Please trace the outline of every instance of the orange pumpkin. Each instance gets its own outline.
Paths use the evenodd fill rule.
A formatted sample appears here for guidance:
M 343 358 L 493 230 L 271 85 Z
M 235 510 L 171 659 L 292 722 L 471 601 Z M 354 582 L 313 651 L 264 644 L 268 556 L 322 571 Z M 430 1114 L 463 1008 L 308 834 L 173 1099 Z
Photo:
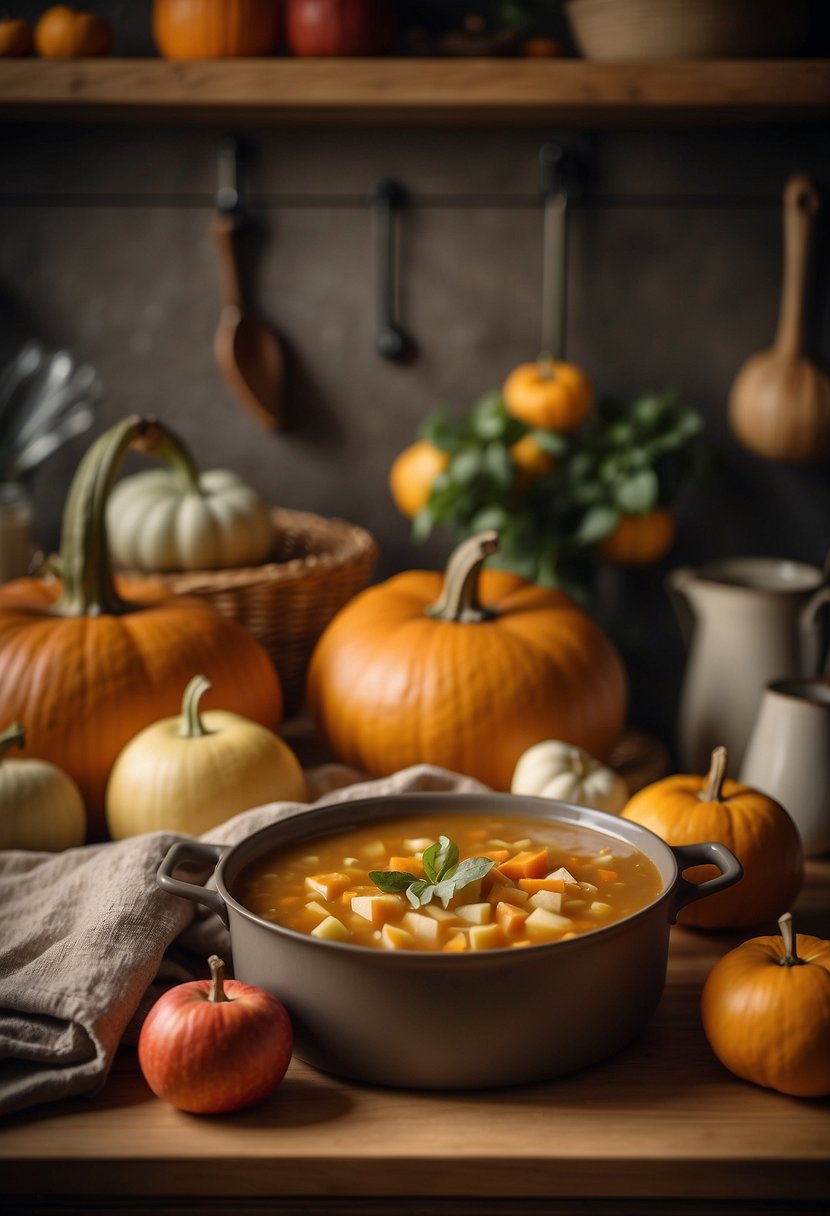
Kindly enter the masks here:
M 549 737 L 576 744 L 598 758 L 605 758 L 621 732 L 626 713 L 627 679 L 616 648 L 597 625 L 563 593 L 541 588 L 505 571 L 480 571 L 484 559 L 499 547 L 496 532 L 484 532 L 465 541 L 451 556 L 445 577 L 432 571 L 408 571 L 361 593 L 334 618 L 316 646 L 309 669 L 308 696 L 313 716 L 335 755 L 346 763 L 380 776 L 423 761 L 468 774 L 497 789 L 508 790 L 517 760 L 532 744 Z
M 152 16 L 153 39 L 160 55 L 173 60 L 186 60 L 266 56 L 278 50 L 281 29 L 280 0 L 154 0 Z
M 449 454 L 439 449 L 429 442 L 421 440 L 404 449 L 394 460 L 389 473 L 389 488 L 396 506 L 407 518 L 413 518 L 427 503 L 434 478 L 447 467 L 450 459 Z
M 536 362 L 521 364 L 512 371 L 503 385 L 502 393 L 508 412 L 532 427 L 564 432 L 572 431 L 581 425 L 592 409 L 594 396 L 591 382 L 576 365 L 543 357 Z
M 34 39 L 37 52 L 41 57 L 49 59 L 67 59 L 103 56 L 111 50 L 113 35 L 112 27 L 106 20 L 89 12 L 79 11 L 65 5 L 56 5 L 43 12 L 35 27 Z
M 646 786 L 630 799 L 621 815 L 650 829 L 671 845 L 678 846 L 711 840 L 720 842 L 732 850 L 744 867 L 744 876 L 734 887 L 687 907 L 679 917 L 680 923 L 708 929 L 724 929 L 751 925 L 776 918 L 791 905 L 803 881 L 803 855 L 799 833 L 788 813 L 778 802 L 751 787 L 726 778 L 727 750 L 720 746 L 714 750 L 708 776 L 673 775 Z M 714 867 L 706 866 L 691 868 L 685 876 L 691 881 L 702 881 L 716 874 Z
M 547 474 L 553 469 L 555 462 L 554 457 L 543 450 L 532 434 L 527 434 L 511 445 L 508 451 L 517 468 L 516 490 L 522 491 L 526 489 L 541 477 Z
M 0 18 L 0 57 L 22 57 L 31 53 L 33 46 L 33 36 L 31 27 L 25 20 L 18 18 Z
M 643 515 L 622 514 L 614 530 L 599 542 L 597 548 L 603 558 L 614 564 L 622 566 L 644 566 L 659 562 L 670 550 L 676 537 L 676 526 L 673 516 L 664 508 L 658 507 Z
M 822 1097 L 830 1094 L 830 942 L 811 936 L 793 937 L 791 914 L 785 913 L 779 920 L 781 936 L 757 937 L 733 949 L 716 963 L 705 982 L 700 1003 L 704 1032 L 716 1056 L 726 1068 L 742 1079 L 797 1097 Z
M 207 672 L 218 703 L 275 730 L 281 720 L 282 698 L 279 680 L 264 650 L 244 628 L 228 620 L 201 600 L 172 597 L 156 584 L 142 583 L 141 603 L 126 603 L 113 584 L 107 550 L 105 523 L 106 499 L 126 450 L 132 446 L 153 452 L 176 440 L 158 422 L 132 417 L 103 434 L 88 450 L 74 477 L 65 507 L 60 561 L 63 578 L 25 578 L 0 586 L 0 721 L 26 718 L 28 754 L 54 763 L 76 780 L 86 802 L 91 837 L 104 835 L 104 793 L 109 772 L 119 752 L 142 727 L 178 711 L 182 688 L 196 671 Z M 122 583 L 119 590 L 130 595 L 130 586 Z

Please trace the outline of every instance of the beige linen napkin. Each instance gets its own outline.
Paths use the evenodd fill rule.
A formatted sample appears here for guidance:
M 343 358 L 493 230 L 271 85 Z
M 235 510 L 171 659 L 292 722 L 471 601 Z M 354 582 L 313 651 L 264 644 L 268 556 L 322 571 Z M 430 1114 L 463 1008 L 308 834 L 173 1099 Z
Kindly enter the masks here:
M 171 844 L 184 837 L 169 833 L 153 833 L 114 843 L 86 846 L 57 854 L 17 851 L 0 852 L 0 1115 L 35 1104 L 95 1091 L 103 1085 L 120 1041 L 133 1041 L 151 1003 L 169 985 L 203 976 L 207 956 L 214 951 L 229 959 L 227 933 L 217 916 L 158 889 L 154 875 Z M 308 773 L 310 793 L 328 789 L 313 805 L 325 805 L 365 797 L 417 790 L 477 791 L 485 788 L 472 779 L 429 766 L 415 766 L 387 778 L 334 788 L 355 775 L 336 766 Z M 235 843 L 274 821 L 309 810 L 309 804 L 283 802 L 266 805 L 240 814 L 201 838 L 220 843 Z

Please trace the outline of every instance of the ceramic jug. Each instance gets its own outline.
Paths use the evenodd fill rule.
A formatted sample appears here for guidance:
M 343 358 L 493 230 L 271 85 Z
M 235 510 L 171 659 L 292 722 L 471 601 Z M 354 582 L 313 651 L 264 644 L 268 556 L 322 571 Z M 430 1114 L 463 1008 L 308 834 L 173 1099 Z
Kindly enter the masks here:
M 680 701 L 677 729 L 678 761 L 685 772 L 707 772 L 711 750 L 719 744 L 727 747 L 731 772 L 738 772 L 766 683 L 780 678 L 817 675 L 821 661 L 821 607 L 830 601 L 830 588 L 821 569 L 804 563 L 768 558 L 735 558 L 714 562 L 695 569 L 676 569 L 667 576 L 667 587 L 689 650 Z
M 761 790 L 781 803 L 787 809 L 799 830 L 806 855 L 814 855 L 830 851 L 830 681 L 785 680 L 771 682 L 765 689 L 740 772 L 740 780 Z

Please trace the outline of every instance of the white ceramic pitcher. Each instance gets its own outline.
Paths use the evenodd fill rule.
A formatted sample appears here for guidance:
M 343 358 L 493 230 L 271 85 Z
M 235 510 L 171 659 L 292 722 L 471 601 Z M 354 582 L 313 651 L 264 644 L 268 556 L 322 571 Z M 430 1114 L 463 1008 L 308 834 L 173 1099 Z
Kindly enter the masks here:
M 677 569 L 667 576 L 667 587 L 689 649 L 677 723 L 678 758 L 684 771 L 705 773 L 713 747 L 723 744 L 727 749 L 734 772 L 739 769 L 765 686 L 774 679 L 815 676 L 819 671 L 821 659 L 820 608 L 830 601 L 830 588 L 821 569 L 804 563 L 768 558 L 735 558 L 714 562 L 695 569 Z

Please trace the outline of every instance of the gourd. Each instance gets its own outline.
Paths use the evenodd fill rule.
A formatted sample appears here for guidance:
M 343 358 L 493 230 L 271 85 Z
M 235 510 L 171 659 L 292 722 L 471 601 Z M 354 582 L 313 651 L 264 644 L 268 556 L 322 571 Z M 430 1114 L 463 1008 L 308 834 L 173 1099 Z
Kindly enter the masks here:
M 66 5 L 56 5 L 46 10 L 36 23 L 34 34 L 35 47 L 39 56 L 49 59 L 68 59 L 103 56 L 110 51 L 113 39 L 112 27 L 105 19 L 85 11 L 78 11 Z
M 393 501 L 402 514 L 412 519 L 427 503 L 435 477 L 448 466 L 450 455 L 425 440 L 420 440 L 403 450 L 394 460 L 389 472 L 389 486 Z
M 707 776 L 681 774 L 669 776 L 645 787 L 630 799 L 621 816 L 641 824 L 663 838 L 669 845 L 676 846 L 714 840 L 729 847 L 743 865 L 744 875 L 734 887 L 691 905 L 680 914 L 679 923 L 707 929 L 737 928 L 777 918 L 791 905 L 803 881 L 803 853 L 798 830 L 786 810 L 776 801 L 752 787 L 726 779 L 727 753 L 724 747 L 714 748 Z M 702 881 L 715 873 L 712 866 L 690 868 L 685 877 L 692 881 Z
M 168 830 L 200 835 L 242 811 L 275 800 L 303 801 L 306 793 L 304 777 L 295 754 L 275 733 L 241 715 L 220 709 L 200 713 L 200 700 L 212 685 L 203 675 L 192 678 L 184 692 L 180 714 L 148 725 L 127 744 L 114 763 L 106 791 L 106 815 L 110 834 L 114 840 L 151 831 Z
M 154 0 L 152 15 L 153 40 L 160 54 L 168 59 L 185 60 L 267 56 L 278 50 L 281 29 L 280 0 Z
M 28 22 L 20 18 L 9 18 L 0 16 L 0 57 L 22 57 L 30 54 L 33 48 L 33 36 L 31 27 Z
M 6 752 L 12 747 L 25 748 L 25 729 L 20 723 L 15 723 L 0 734 L 0 849 L 17 849 L 58 851 L 83 844 L 86 830 L 86 812 L 80 792 L 72 779 L 51 763 L 36 759 L 6 759 Z
M 811 936 L 794 936 L 790 912 L 779 917 L 780 936 L 758 937 L 745 942 L 718 960 L 706 980 L 700 1000 L 703 1028 L 712 1050 L 724 1066 L 740 1078 L 797 1097 L 821 1097 L 830 1094 L 830 942 Z
M 510 373 L 503 386 L 502 393 L 508 412 L 531 427 L 567 432 L 579 427 L 591 411 L 594 399 L 593 388 L 587 376 L 575 365 L 541 356 L 537 362 L 521 364 Z
M 200 473 L 182 441 L 176 437 L 175 443 L 161 443 L 159 453 L 171 467 L 139 472 L 118 482 L 110 495 L 107 511 L 107 525 L 111 556 L 118 566 L 135 571 L 162 572 L 189 570 L 212 570 L 253 565 L 266 561 L 272 550 L 275 536 L 269 507 L 264 499 L 233 472 L 219 469 Z
M 642 515 L 622 514 L 614 529 L 598 543 L 597 547 L 602 557 L 614 564 L 622 566 L 644 566 L 659 562 L 670 550 L 676 537 L 676 525 L 673 515 L 663 507 L 658 507 Z
M 511 793 L 545 797 L 618 814 L 629 799 L 627 783 L 612 769 L 596 760 L 584 750 L 559 740 L 544 740 L 532 746 L 520 757 L 513 774 L 511 785 Z
M 195 670 L 206 671 L 222 704 L 275 730 L 282 717 L 282 695 L 278 677 L 265 651 L 245 628 L 219 615 L 206 601 L 171 596 L 157 583 L 143 579 L 140 587 L 123 580 L 116 589 L 109 561 L 105 519 L 107 496 L 126 450 L 137 446 L 150 453 L 173 438 L 159 422 L 135 416 L 122 421 L 100 436 L 86 453 L 71 484 L 64 513 L 60 557 L 61 577 L 22 578 L 0 587 L 0 718 L 25 720 L 30 754 L 53 762 L 77 782 L 87 807 L 89 833 L 94 838 L 104 833 L 104 793 L 111 766 L 126 743 L 143 727 L 178 710 L 182 688 Z
M 407 571 L 364 591 L 341 610 L 324 631 L 312 654 L 307 685 L 310 711 L 337 759 L 378 776 L 424 761 L 468 774 L 497 789 L 508 790 L 518 758 L 534 743 L 551 736 L 576 744 L 603 760 L 620 734 L 626 714 L 627 678 L 617 650 L 599 626 L 563 593 L 541 588 L 505 571 L 481 571 L 485 558 L 498 549 L 498 535 L 491 530 L 467 539 L 451 556 L 445 576 L 433 571 Z

